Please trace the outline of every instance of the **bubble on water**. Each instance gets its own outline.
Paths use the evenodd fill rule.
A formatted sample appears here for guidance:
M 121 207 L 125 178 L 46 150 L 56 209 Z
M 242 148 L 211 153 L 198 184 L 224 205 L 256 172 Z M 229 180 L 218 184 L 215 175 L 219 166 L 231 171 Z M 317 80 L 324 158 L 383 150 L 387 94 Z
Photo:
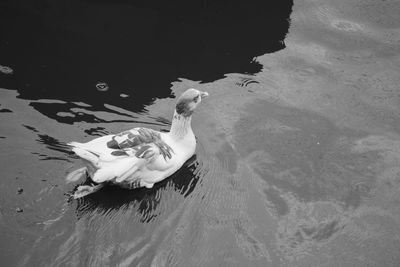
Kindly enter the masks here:
M 97 90 L 102 91 L 107 91 L 109 88 L 108 84 L 104 82 L 98 82 L 96 85 Z
M 129 95 L 122 93 L 121 92 L 120 97 L 125 98 L 129 97 Z
M 5 74 L 13 74 L 13 69 L 7 66 L 4 66 L 0 65 L 0 72 L 4 73 Z

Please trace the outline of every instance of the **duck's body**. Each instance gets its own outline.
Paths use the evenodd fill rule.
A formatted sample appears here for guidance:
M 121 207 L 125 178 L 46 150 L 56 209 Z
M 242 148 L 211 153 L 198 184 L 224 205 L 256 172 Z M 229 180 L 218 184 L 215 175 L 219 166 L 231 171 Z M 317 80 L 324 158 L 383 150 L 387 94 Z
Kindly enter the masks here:
M 88 173 L 95 183 L 100 183 L 109 182 L 120 185 L 121 187 L 132 188 L 144 186 L 150 188 L 156 183 L 171 175 L 179 169 L 183 164 L 187 160 L 194 154 L 196 146 L 196 140 L 190 125 L 180 125 L 186 126 L 185 133 L 177 138 L 170 133 L 164 133 L 146 128 L 136 128 L 114 135 L 109 135 L 98 138 L 86 143 L 79 143 L 73 142 L 69 144 L 73 147 L 72 150 L 85 162 Z M 173 123 L 178 124 L 187 123 L 181 122 L 188 119 L 175 114 Z
M 93 186 L 80 186 L 75 194 L 75 198 L 81 197 L 97 190 L 105 183 L 113 183 L 125 188 L 145 187 L 150 188 L 156 183 L 168 177 L 174 173 L 195 153 L 196 141 L 194 134 L 191 127 L 191 116 L 198 103 L 209 94 L 193 89 L 188 89 L 179 99 L 174 114 L 170 132 L 165 133 L 146 128 L 136 128 L 113 135 L 109 135 L 97 138 L 86 143 L 81 143 L 73 142 L 69 143 L 73 150 L 84 162 L 86 167 L 76 171 L 77 173 L 86 171 L 94 182 L 98 184 Z

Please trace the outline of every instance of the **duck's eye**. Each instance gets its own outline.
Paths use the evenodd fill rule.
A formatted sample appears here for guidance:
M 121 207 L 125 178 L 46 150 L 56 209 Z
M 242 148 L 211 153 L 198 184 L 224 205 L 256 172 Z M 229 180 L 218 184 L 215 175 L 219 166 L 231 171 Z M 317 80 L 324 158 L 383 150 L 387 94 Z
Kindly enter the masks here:
M 197 97 L 194 97 L 193 101 L 196 103 L 197 103 L 199 99 L 199 95 L 195 96 Z

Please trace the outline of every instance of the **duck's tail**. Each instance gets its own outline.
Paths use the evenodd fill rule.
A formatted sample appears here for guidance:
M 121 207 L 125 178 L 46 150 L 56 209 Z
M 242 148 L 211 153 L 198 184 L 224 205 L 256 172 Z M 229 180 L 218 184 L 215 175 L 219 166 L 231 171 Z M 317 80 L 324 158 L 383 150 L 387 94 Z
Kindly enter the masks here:
M 87 169 L 86 167 L 82 167 L 69 173 L 66 178 L 67 183 L 75 182 L 82 178 L 87 173 Z
M 117 158 L 113 160 L 109 161 L 105 161 L 98 152 L 93 151 L 85 144 L 75 142 L 68 143 L 74 153 L 80 157 L 86 166 L 86 170 L 88 174 L 95 183 L 103 183 L 109 181 L 113 181 L 118 178 L 118 182 L 122 182 L 131 176 L 136 172 L 140 165 L 147 161 L 146 159 L 142 159 L 135 157 L 125 157 Z
M 100 155 L 84 147 L 84 144 L 76 142 L 71 142 L 66 144 L 72 147 L 72 151 L 81 158 L 94 166 L 92 167 L 98 168 Z
M 98 184 L 96 185 L 82 185 L 78 186 L 73 195 L 74 199 L 78 199 L 90 194 L 91 194 L 97 191 L 102 188 L 105 184 Z

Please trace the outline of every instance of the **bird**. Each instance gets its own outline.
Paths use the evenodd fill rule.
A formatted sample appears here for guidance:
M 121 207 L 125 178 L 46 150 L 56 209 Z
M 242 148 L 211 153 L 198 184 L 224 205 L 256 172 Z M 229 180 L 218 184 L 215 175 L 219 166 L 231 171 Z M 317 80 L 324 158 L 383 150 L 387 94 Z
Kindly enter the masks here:
M 194 155 L 196 147 L 196 139 L 191 126 L 192 114 L 201 101 L 210 94 L 190 87 L 177 100 L 169 132 L 161 132 L 149 128 L 139 127 L 113 134 L 102 136 L 85 143 L 73 142 L 67 143 L 75 154 L 81 158 L 85 166 L 72 172 L 67 176 L 67 180 L 72 181 L 79 178 L 84 174 L 90 177 L 93 183 L 89 185 L 79 185 L 72 196 L 76 199 L 95 192 L 107 184 L 117 185 L 123 188 L 132 189 L 140 187 L 152 188 L 154 184 L 167 178 L 179 170 L 186 161 Z

